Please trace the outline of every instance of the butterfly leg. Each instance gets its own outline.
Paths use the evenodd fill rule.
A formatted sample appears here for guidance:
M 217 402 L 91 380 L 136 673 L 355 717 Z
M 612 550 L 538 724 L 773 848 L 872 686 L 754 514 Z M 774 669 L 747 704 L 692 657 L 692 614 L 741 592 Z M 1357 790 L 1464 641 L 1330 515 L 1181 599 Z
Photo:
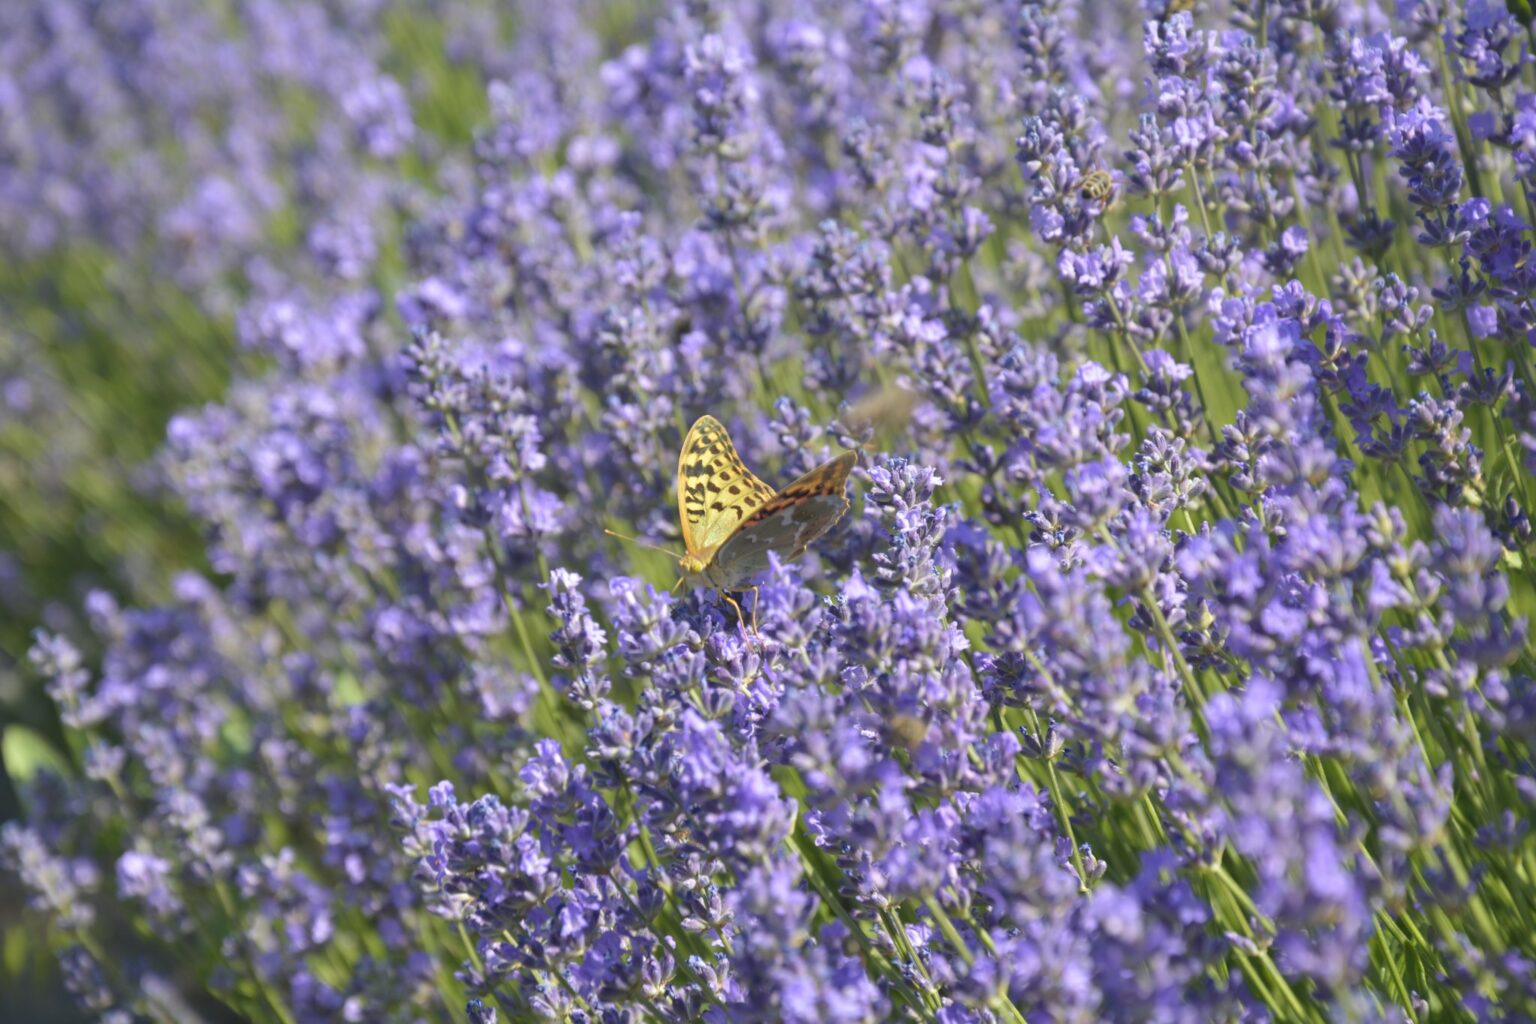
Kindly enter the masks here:
M 751 632 L 754 637 L 759 636 L 757 621 L 758 611 L 758 607 L 760 603 L 760 589 L 757 585 L 752 587 L 753 601 L 753 610 L 751 626 Z
M 721 589 L 719 593 L 722 598 L 731 605 L 738 615 L 738 620 L 739 624 L 744 631 L 747 627 L 746 619 L 740 604 L 727 592 Z

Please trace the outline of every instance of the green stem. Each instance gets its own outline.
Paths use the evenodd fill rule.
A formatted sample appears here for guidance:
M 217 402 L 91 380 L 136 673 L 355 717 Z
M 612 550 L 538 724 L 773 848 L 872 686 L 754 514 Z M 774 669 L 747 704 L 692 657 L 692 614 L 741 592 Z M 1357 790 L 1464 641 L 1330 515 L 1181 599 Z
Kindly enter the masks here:
M 973 965 L 974 957 L 948 915 L 944 910 L 935 896 L 928 894 L 922 898 L 923 904 L 935 921 L 940 930 L 967 968 Z M 1026 1019 L 1004 992 L 998 992 L 988 1003 L 996 1010 L 1008 1016 L 1019 1024 L 1027 1024 Z

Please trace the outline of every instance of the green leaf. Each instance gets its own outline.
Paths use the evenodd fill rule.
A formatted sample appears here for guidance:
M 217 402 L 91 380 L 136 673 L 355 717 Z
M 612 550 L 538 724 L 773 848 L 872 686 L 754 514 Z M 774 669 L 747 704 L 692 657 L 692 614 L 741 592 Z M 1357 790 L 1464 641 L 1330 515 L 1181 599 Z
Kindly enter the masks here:
M 248 755 L 252 749 L 251 727 L 248 717 L 240 711 L 232 711 L 219 727 L 219 735 L 221 740 L 240 756 Z
M 351 672 L 341 671 L 335 677 L 332 690 L 332 699 L 337 707 L 345 708 L 363 703 L 366 699 L 366 694 L 360 682 Z
M 27 948 L 26 936 L 20 923 L 6 927 L 0 934 L 0 960 L 3 960 L 3 975 L 8 981 L 19 978 L 27 962 Z
M 0 737 L 0 756 L 10 777 L 19 782 L 27 782 L 40 771 L 46 769 L 62 775 L 70 775 L 71 769 L 67 757 L 46 740 L 40 733 L 26 726 L 14 724 L 6 727 Z

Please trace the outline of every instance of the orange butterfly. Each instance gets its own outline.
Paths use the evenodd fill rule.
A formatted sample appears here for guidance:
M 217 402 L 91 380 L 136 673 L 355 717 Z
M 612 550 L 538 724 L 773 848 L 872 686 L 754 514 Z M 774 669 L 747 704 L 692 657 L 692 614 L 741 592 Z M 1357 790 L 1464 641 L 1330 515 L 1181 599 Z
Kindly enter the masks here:
M 829 530 L 847 510 L 846 483 L 858 454 L 847 450 L 777 491 L 748 471 L 721 422 L 709 415 L 700 417 L 687 433 L 678 462 L 677 491 L 681 527 L 686 553 L 677 557 L 682 574 L 678 585 L 709 585 L 718 589 L 746 624 L 738 603 L 728 594 L 768 568 L 770 553 L 793 559 Z

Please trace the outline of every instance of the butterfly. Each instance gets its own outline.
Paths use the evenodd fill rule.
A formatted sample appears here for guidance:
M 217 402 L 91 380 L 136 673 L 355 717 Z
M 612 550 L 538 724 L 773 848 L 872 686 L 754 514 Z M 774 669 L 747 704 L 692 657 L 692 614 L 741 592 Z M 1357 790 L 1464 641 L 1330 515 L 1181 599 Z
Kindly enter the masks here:
M 791 559 L 801 556 L 808 546 L 828 531 L 847 512 L 846 484 L 858 454 L 848 450 L 776 490 L 747 470 L 722 423 L 707 414 L 695 421 L 684 439 L 677 470 L 677 499 L 685 554 L 677 556 L 681 573 L 679 585 L 706 585 L 716 587 L 742 618 L 740 605 L 729 595 L 769 567 L 769 554 Z

